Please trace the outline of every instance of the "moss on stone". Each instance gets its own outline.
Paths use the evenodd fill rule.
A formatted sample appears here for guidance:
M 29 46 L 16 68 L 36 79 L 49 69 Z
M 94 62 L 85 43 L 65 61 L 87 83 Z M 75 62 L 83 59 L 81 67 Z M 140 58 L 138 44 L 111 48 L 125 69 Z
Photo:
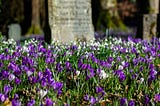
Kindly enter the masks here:
M 97 23 L 97 28 L 96 29 L 104 31 L 107 29 L 105 28 L 109 28 L 118 29 L 127 30 L 127 27 L 126 26 L 121 19 L 117 16 L 111 16 L 111 14 L 110 13 L 106 11 L 102 11 L 100 14 L 100 16 Z
M 31 26 L 28 31 L 27 34 L 42 34 L 42 28 L 41 30 L 40 26 Z

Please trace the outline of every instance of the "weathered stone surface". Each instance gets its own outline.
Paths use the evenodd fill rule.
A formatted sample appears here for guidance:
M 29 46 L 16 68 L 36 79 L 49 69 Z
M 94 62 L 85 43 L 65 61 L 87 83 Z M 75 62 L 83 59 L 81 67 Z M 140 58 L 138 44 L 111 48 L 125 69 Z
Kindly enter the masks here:
M 154 13 L 158 14 L 159 12 L 159 0 L 149 0 L 149 13 Z
M 100 0 L 102 9 L 105 9 L 103 10 L 108 9 L 115 8 L 117 5 L 117 1 L 115 0 Z
M 49 14 L 49 23 L 51 30 L 52 35 L 52 39 L 55 39 L 64 42 L 74 41 L 79 39 L 84 40 L 89 40 L 94 38 L 94 34 L 92 22 L 91 13 L 91 0 L 48 0 Z
M 9 30 L 8 31 L 8 36 L 10 40 L 11 38 L 15 40 L 16 41 L 20 40 L 21 36 L 21 28 L 19 24 L 12 24 L 8 26 Z
M 143 15 L 143 39 L 149 40 L 154 36 L 156 36 L 157 32 L 157 14 L 147 14 Z

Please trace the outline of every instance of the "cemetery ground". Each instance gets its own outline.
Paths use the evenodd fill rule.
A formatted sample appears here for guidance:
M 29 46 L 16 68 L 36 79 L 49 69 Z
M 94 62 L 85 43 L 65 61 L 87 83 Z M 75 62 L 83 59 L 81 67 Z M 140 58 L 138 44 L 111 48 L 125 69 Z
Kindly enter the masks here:
M 100 106 L 160 106 L 160 38 L 154 38 L 150 41 L 132 38 L 130 37 L 126 40 L 114 37 L 109 37 L 100 42 L 97 42 L 92 40 L 88 42 L 72 42 L 69 44 L 62 44 L 57 41 L 53 41 L 50 45 L 45 43 L 42 39 L 30 39 L 23 42 L 16 42 L 11 39 L 5 41 L 2 36 L 0 43 L 0 105 L 5 106 L 93 106 L 91 105 Z

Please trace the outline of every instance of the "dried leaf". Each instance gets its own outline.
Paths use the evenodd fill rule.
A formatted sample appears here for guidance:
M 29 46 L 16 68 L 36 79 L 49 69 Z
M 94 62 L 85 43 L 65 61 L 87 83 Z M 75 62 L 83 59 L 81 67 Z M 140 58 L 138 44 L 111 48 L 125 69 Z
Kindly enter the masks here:
M 3 104 L 2 106 L 12 106 L 12 104 L 10 100 L 8 99 L 6 99 Z

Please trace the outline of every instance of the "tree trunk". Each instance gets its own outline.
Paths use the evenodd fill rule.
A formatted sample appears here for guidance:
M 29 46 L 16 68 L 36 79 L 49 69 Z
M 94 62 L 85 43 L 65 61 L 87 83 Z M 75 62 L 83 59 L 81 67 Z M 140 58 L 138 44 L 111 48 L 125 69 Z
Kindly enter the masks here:
M 31 26 L 28 32 L 28 34 L 42 34 L 42 30 L 40 26 L 40 0 L 32 0 L 32 15 Z
M 11 23 L 17 22 L 15 23 L 21 23 L 23 21 L 24 17 L 24 8 L 23 10 L 24 5 L 22 0 L 21 1 L 17 0 L 12 0 L 10 4 L 12 6 L 10 7 L 11 13 L 10 11 L 11 19 Z
M 39 11 L 39 0 L 32 0 L 32 20 L 31 25 L 34 26 L 40 26 L 40 22 Z
M 112 28 L 114 29 L 119 28 L 123 30 L 127 29 L 126 28 L 126 27 L 120 18 L 118 13 L 117 6 L 117 0 L 100 0 L 100 2 L 102 9 L 100 13 L 100 14 L 97 24 L 97 29 L 101 30 L 106 31 L 106 28 Z

